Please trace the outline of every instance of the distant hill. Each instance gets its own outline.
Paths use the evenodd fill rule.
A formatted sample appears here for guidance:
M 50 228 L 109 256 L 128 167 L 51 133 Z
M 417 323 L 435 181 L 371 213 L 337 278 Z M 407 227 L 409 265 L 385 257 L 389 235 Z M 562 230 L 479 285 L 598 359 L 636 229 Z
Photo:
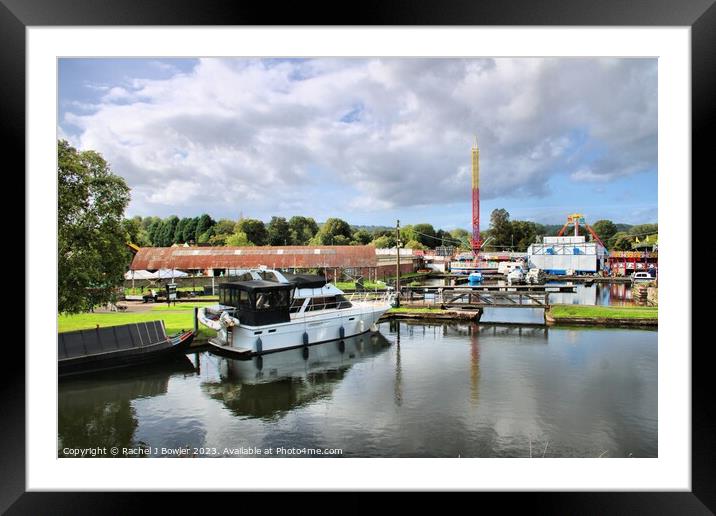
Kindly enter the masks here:
M 372 233 L 376 231 L 395 230 L 395 227 L 384 226 L 376 225 L 351 225 L 351 229 L 355 231 L 360 230 L 365 230 Z

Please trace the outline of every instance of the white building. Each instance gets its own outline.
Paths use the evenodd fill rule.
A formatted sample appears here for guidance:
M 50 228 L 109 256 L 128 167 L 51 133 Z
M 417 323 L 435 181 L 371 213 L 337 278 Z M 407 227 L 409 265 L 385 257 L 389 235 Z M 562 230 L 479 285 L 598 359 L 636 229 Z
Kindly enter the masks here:
M 608 252 L 602 245 L 596 242 L 586 242 L 585 236 L 563 236 L 561 237 L 544 237 L 542 243 L 531 244 L 527 251 L 527 259 L 530 268 L 539 268 L 550 274 L 562 275 L 569 273 L 594 273 L 602 269 L 606 263 Z

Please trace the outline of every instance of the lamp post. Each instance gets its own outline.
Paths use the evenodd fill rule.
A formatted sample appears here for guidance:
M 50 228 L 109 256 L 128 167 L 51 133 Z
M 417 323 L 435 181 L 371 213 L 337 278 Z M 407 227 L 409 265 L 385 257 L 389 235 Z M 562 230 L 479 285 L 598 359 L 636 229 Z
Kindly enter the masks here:
M 396 225 L 396 258 L 397 256 L 396 265 L 396 282 L 395 286 L 396 290 L 396 307 L 400 307 L 400 237 L 399 228 L 400 230 L 399 220 L 397 220 Z

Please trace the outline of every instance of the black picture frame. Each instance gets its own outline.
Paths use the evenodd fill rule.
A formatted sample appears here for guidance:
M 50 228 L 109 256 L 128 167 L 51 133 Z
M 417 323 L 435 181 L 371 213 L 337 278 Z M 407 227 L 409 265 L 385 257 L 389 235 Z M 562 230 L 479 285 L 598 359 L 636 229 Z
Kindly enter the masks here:
M 708 140 L 716 120 L 716 9 L 713 0 L 695 0 L 676 2 L 653 0 L 617 1 L 569 0 L 489 2 L 462 0 L 427 2 L 366 0 L 352 5 L 297 2 L 279 6 L 267 2 L 158 0 L 139 2 L 128 0 L 0 0 L 0 61 L 3 76 L 0 80 L 0 98 L 5 148 L 18 156 L 18 169 L 24 170 L 25 114 L 25 28 L 31 26 L 145 25 L 163 26 L 174 25 L 458 25 L 651 26 L 691 26 L 692 90 L 692 170 L 714 170 L 714 155 Z M 506 510 L 524 502 L 532 511 L 568 513 L 631 513 L 636 511 L 653 513 L 708 514 L 716 511 L 716 455 L 713 392 L 708 355 L 708 341 L 692 348 L 692 492 L 618 492 L 480 494 L 498 499 Z M 25 360 L 22 350 L 14 350 L 12 367 L 4 370 L 1 376 L 3 416 L 0 462 L 0 509 L 10 514 L 81 514 L 87 512 L 120 514 L 149 508 L 152 494 L 122 493 L 27 493 L 25 487 Z M 216 511 L 223 500 L 215 500 L 216 494 L 171 493 L 162 500 L 165 513 L 173 503 L 187 511 L 193 506 L 205 510 L 208 496 L 212 496 L 211 505 Z M 267 500 L 247 493 L 238 498 L 247 506 Z M 692 339 L 689 334 L 677 345 L 689 345 Z M 272 497 L 271 509 L 280 509 L 277 499 Z M 295 504 L 296 499 L 290 497 L 282 503 Z

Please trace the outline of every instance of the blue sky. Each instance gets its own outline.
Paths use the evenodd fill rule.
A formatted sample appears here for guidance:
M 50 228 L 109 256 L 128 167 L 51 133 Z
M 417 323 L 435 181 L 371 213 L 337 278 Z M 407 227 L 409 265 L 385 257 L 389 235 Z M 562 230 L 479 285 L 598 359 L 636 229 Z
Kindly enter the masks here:
M 59 65 L 58 134 L 79 148 L 98 150 L 133 189 L 128 215 L 193 216 L 206 212 L 217 218 L 307 215 L 320 221 L 335 215 L 355 224 L 393 225 L 398 217 L 402 224 L 427 222 L 441 228 L 470 227 L 470 147 L 476 133 L 481 151 L 481 216 L 486 229 L 492 209 L 505 207 L 513 218 L 561 224 L 569 213 L 582 212 L 589 222 L 604 218 L 631 224 L 657 222 L 657 63 L 655 59 L 540 58 L 490 59 L 140 59 L 61 59 Z

